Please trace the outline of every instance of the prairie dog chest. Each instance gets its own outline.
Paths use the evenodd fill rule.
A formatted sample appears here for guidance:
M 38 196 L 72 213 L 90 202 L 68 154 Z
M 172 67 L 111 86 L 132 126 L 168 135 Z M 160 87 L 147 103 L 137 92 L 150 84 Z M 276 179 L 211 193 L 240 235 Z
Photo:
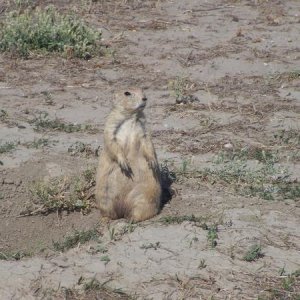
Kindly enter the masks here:
M 123 147 L 127 148 L 135 145 L 136 146 L 140 144 L 140 139 L 144 138 L 145 131 L 143 123 L 134 119 L 129 119 L 125 121 L 124 121 L 120 127 L 116 135 L 116 137 L 118 141 Z

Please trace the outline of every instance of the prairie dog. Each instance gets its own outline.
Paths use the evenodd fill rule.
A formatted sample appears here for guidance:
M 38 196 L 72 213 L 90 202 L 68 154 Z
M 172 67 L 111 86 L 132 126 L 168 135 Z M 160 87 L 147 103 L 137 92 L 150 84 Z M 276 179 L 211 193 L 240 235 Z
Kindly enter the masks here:
M 106 120 L 104 132 L 104 148 L 100 156 L 97 172 L 95 196 L 102 215 L 111 219 L 126 218 L 136 222 L 142 221 L 151 218 L 159 212 L 161 196 L 161 186 L 160 173 L 156 153 L 149 135 L 145 127 L 145 116 L 143 112 L 146 105 L 147 99 L 142 90 L 137 88 L 132 88 L 115 94 L 115 104 L 113 109 Z

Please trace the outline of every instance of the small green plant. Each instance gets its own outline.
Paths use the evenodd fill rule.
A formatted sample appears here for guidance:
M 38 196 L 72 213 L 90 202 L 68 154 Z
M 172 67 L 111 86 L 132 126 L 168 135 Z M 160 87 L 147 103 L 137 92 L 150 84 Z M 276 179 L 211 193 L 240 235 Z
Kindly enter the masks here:
M 100 260 L 103 261 L 106 266 L 110 261 L 110 259 L 108 255 L 105 255 L 101 257 Z
M 152 243 L 144 244 L 141 246 L 139 247 L 142 249 L 146 249 L 144 250 L 151 249 L 158 250 L 156 249 L 160 248 L 160 242 L 155 242 L 157 243 Z
M 50 143 L 49 139 L 44 138 L 40 138 L 36 139 L 36 138 L 31 142 L 29 142 L 25 143 L 25 146 L 29 148 L 33 148 L 38 149 L 43 148 L 50 145 Z M 53 141 L 52 143 L 54 143 Z
M 26 10 L 21 13 L 15 11 L 8 14 L 0 26 L 0 51 L 5 52 L 15 53 L 25 58 L 29 56 L 32 51 L 62 52 L 69 56 L 84 58 L 88 58 L 93 54 L 97 53 L 97 49 L 99 49 L 99 42 L 101 38 L 101 33 L 87 26 L 78 18 L 74 15 L 62 15 L 53 6 L 49 6 L 44 9 Z
M 288 78 L 291 80 L 300 78 L 300 70 L 295 70 L 288 73 Z
M 132 233 L 137 227 L 137 225 L 130 221 L 130 222 L 123 227 L 122 233 L 124 234 L 128 233 Z
M 263 257 L 263 255 L 261 245 L 257 244 L 256 244 L 252 246 L 251 247 L 246 253 L 243 258 L 243 260 L 248 261 L 246 262 L 251 262 L 256 260 L 262 257 Z
M 191 247 L 193 243 L 200 241 L 199 240 L 195 235 L 191 240 L 189 244 L 189 247 Z
M 198 267 L 199 269 L 203 269 L 207 267 L 206 263 L 204 259 L 201 259 L 199 264 Z
M 257 196 L 266 200 L 279 199 L 295 199 L 299 197 L 300 193 L 300 187 L 298 182 L 290 179 L 290 175 L 287 169 L 275 164 L 277 157 L 270 153 L 262 151 L 258 151 L 253 152 L 252 157 L 257 159 L 259 162 L 256 167 L 250 167 L 246 160 L 249 159 L 247 152 L 243 151 L 240 153 L 225 154 L 222 152 L 216 157 L 214 166 L 200 171 L 195 171 L 191 176 L 197 176 L 202 179 L 207 180 L 213 183 L 219 182 L 229 186 L 233 187 L 235 191 L 245 196 L 252 197 Z
M 281 143 L 279 144 L 283 144 L 293 146 L 299 146 L 300 144 L 300 134 L 299 130 L 294 129 L 286 130 L 282 129 L 284 130 L 279 130 L 274 136 L 275 141 Z
M 1 121 L 5 121 L 8 117 L 8 115 L 7 111 L 6 111 L 3 109 L 1 109 L 0 112 L 0 119 Z
M 17 142 L 18 143 L 14 142 L 6 142 L 0 145 L 0 154 L 7 153 L 11 152 L 12 151 L 16 148 L 19 143 Z
M 195 223 L 200 223 L 202 228 L 206 229 L 207 227 L 208 226 L 204 223 L 204 218 L 202 217 L 197 217 L 193 215 L 189 215 L 185 216 L 165 216 L 160 218 L 160 222 L 167 225 L 172 224 L 179 224 L 185 221 L 187 221 Z
M 84 299 L 120 299 L 131 299 L 131 297 L 130 297 L 124 293 L 121 289 L 111 289 L 111 288 L 107 286 L 107 283 L 112 280 L 110 279 L 102 283 L 101 283 L 94 277 L 90 279 L 86 279 L 82 276 L 78 279 L 78 284 L 81 285 L 83 284 L 83 289 L 85 292 L 84 297 L 85 295 Z M 77 299 L 77 297 L 71 297 L 71 299 Z M 81 299 L 83 295 L 77 296 Z M 91 292 L 91 294 L 88 293 Z M 71 296 L 73 296 L 72 293 Z
M 211 247 L 211 248 L 215 248 L 217 246 L 218 232 L 217 234 L 218 230 L 217 225 L 212 225 L 214 226 L 208 227 L 207 231 L 208 229 L 207 235 L 207 239 Z
M 179 99 L 183 97 L 185 93 L 187 83 L 187 79 L 188 78 L 184 77 L 177 76 L 175 79 L 169 82 L 169 88 L 172 92 L 176 99 Z
M 115 233 L 116 235 L 115 228 L 114 227 L 110 227 L 109 225 L 108 229 L 110 238 L 110 240 L 115 240 Z
M 92 230 L 82 231 L 78 231 L 76 230 L 73 234 L 68 236 L 61 242 L 56 241 L 54 242 L 53 240 L 53 246 L 54 250 L 62 252 L 64 252 L 70 249 L 75 247 L 79 244 L 83 244 L 91 240 L 96 240 L 98 236 L 98 233 L 96 229 L 90 229 Z
M 169 89 L 175 98 L 177 103 L 181 103 L 184 99 L 185 98 L 191 98 L 191 102 L 193 102 L 195 97 L 189 95 L 194 88 L 195 86 L 195 84 L 191 82 L 190 81 L 187 77 L 183 76 L 178 76 L 173 80 L 169 81 Z
M 22 251 L 18 251 L 16 252 L 0 252 L 0 260 L 19 260 L 25 257 L 30 257 L 31 255 L 30 253 Z
M 85 291 L 94 290 L 100 290 L 103 286 L 104 285 L 100 283 L 96 278 L 92 278 L 92 279 L 85 282 L 83 287 Z

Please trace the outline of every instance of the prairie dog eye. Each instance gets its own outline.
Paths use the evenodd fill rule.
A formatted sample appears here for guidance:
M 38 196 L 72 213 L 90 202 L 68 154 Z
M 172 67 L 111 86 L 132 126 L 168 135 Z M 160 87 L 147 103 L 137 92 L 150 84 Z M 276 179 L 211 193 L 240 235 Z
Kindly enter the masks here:
M 130 96 L 131 94 L 131 93 L 127 91 L 123 94 L 126 96 Z

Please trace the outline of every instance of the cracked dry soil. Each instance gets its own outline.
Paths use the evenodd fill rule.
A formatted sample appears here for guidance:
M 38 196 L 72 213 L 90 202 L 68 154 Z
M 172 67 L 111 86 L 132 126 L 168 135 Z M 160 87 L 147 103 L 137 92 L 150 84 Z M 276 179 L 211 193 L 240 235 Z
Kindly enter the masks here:
M 299 205 L 300 143 L 299 131 L 300 125 L 300 4 L 298 0 L 263 0 L 171 1 L 167 0 L 93 1 L 32 1 L 35 6 L 55 5 L 62 12 L 72 10 L 88 23 L 103 32 L 103 42 L 109 49 L 106 55 L 88 60 L 66 59 L 58 55 L 34 56 L 26 61 L 0 54 L 0 144 L 13 143 L 13 149 L 0 155 L 0 255 L 0 299 L 300 299 L 300 209 Z M 177 177 L 172 186 L 177 192 L 156 218 L 136 225 L 129 224 L 123 220 L 104 223 L 93 205 L 90 212 L 70 211 L 30 214 L 39 208 L 30 190 L 36 181 L 58 178 L 70 178 L 97 164 L 97 152 L 102 146 L 103 123 L 110 109 L 113 91 L 131 85 L 144 87 L 149 100 L 146 114 L 160 162 L 166 161 Z M 286 193 L 284 199 L 264 199 L 261 194 L 247 195 L 239 192 L 240 182 L 234 187 L 223 177 L 195 176 L 192 171 L 213 167 L 219 151 L 234 151 L 240 147 L 277 157 L 276 164 L 288 169 L 295 193 Z M 41 131 L 35 130 L 32 120 L 46 112 L 50 119 L 56 118 L 66 123 L 90 125 L 94 129 L 77 132 L 64 132 L 52 129 Z M 97 227 L 97 240 L 77 245 L 72 249 L 62 253 L 53 250 L 53 241 L 63 242 L 67 235 Z M 251 262 L 244 260 L 245 253 L 254 245 L 261 245 L 261 255 Z M 0 18 L 11 9 L 7 1 L 2 1 L 0 12 Z M 175 103 L 174 82 L 182 97 L 183 103 Z M 257 157 L 249 157 L 247 164 L 258 165 Z M 26 256 L 16 261 L 16 253 L 22 253 Z M 191 215 L 202 218 L 203 222 L 196 222 Z M 86 282 L 98 282 L 87 289 Z M 78 150 L 75 145 L 86 145 Z

